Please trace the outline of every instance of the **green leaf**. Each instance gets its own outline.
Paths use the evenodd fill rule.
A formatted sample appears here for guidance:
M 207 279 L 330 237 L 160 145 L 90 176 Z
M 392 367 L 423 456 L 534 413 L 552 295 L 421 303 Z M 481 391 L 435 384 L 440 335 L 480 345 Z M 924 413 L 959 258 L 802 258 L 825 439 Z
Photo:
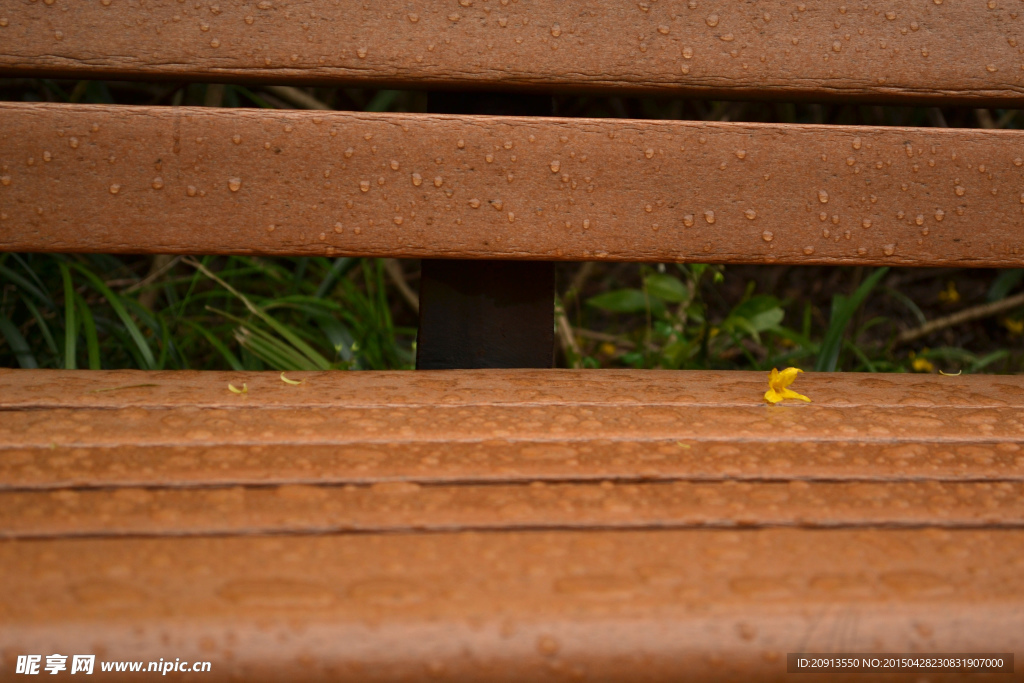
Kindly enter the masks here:
M 69 269 L 64 263 L 58 263 L 63 281 L 65 305 L 65 320 L 64 369 L 76 369 L 76 347 L 78 327 L 75 312 L 76 306 L 75 293 Z
M 677 278 L 670 275 L 657 273 L 648 276 L 644 281 L 645 286 L 649 295 L 671 303 L 681 303 L 685 301 L 689 298 L 689 291 L 685 284 Z
M 1012 269 L 1001 271 L 993 282 L 986 296 L 987 301 L 992 302 L 998 301 L 1004 299 L 1024 278 L 1024 269 Z
M 20 366 L 25 369 L 30 369 L 37 368 L 38 364 L 29 347 L 26 341 L 17 328 L 7 317 L 0 313 L 0 330 L 17 359 Z
M 847 327 L 855 312 L 889 269 L 885 267 L 876 270 L 861 284 L 852 296 L 835 295 L 833 299 L 830 323 L 820 347 L 819 355 L 815 365 L 815 371 L 831 372 L 836 370 L 839 355 Z
M 637 289 L 623 289 L 608 292 L 591 298 L 587 300 L 587 305 L 611 312 L 626 313 L 635 313 L 647 311 L 648 301 L 643 292 Z

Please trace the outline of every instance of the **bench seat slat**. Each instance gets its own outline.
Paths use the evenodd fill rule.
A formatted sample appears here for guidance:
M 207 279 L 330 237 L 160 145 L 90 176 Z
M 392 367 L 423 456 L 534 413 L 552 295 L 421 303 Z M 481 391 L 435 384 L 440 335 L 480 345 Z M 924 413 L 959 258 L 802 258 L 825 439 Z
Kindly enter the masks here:
M 674 261 L 748 263 L 1016 266 L 1024 265 L 1024 217 L 1020 189 L 1024 174 L 1021 132 L 725 123 L 583 120 L 227 110 L 0 103 L 0 249 L 18 251 L 392 256 L 496 259 Z
M 0 372 L 0 633 L 6 652 L 102 652 L 107 659 L 158 660 L 174 642 L 173 657 L 214 662 L 210 680 L 402 680 L 431 675 L 474 680 L 551 680 L 591 672 L 608 681 L 631 680 L 640 665 L 649 680 L 678 680 L 680 670 L 752 680 L 775 680 L 784 670 L 786 652 L 835 650 L 834 634 L 855 612 L 858 628 L 841 643 L 847 651 L 1015 652 L 1024 624 L 1019 549 L 1024 541 L 1024 378 L 805 374 L 796 388 L 814 398 L 813 404 L 763 406 L 766 373 L 599 371 L 479 371 L 293 374 L 305 384 L 285 385 L 277 373 L 167 373 L 7 370 Z M 227 381 L 249 386 L 242 397 L 227 391 Z
M 369 486 L 214 487 L 157 489 L 121 488 L 113 493 L 105 489 L 0 492 L 0 538 L 19 538 L 211 535 L 543 529 L 638 529 L 758 527 L 975 527 L 1024 529 L 1024 481 L 1009 482 L 752 482 L 572 483 L 421 486 L 410 482 L 379 483 Z
M 891 7 L 833 2 L 796 6 L 781 0 L 731 4 L 602 3 L 591 0 L 536 0 L 492 8 L 483 2 L 439 5 L 428 0 L 379 0 L 371 4 L 298 0 L 193 7 L 173 2 L 113 3 L 75 2 L 65 4 L 7 3 L 0 12 L 0 72 L 36 76 L 290 82 L 384 86 L 627 91 L 713 97 L 792 99 L 802 97 L 910 102 L 1020 104 L 1022 100 L 1016 7 L 1010 2 L 992 8 L 964 3 L 907 3 Z
M 564 680 L 567 671 L 608 681 L 633 680 L 641 667 L 646 681 L 677 681 L 682 673 L 701 679 L 778 680 L 785 672 L 787 652 L 1014 652 L 1020 658 L 1020 634 L 1024 629 L 1024 579 L 1018 561 L 1024 530 L 754 529 L 732 530 L 524 532 L 152 539 L 67 539 L 0 542 L 0 614 L 0 634 L 6 653 L 101 652 L 99 660 L 155 660 L 168 656 L 214 663 L 207 680 L 413 680 L 431 676 L 480 681 Z
M 977 440 L 960 443 L 923 440 L 879 442 L 838 441 L 764 442 L 707 441 L 699 438 L 583 443 L 576 441 L 484 441 L 473 443 L 357 443 L 333 445 L 290 444 L 190 446 L 38 447 L 6 447 L 0 450 L 0 490 L 132 487 L 188 487 L 253 485 L 367 485 L 392 482 L 435 484 L 601 481 L 781 481 L 800 480 L 857 481 L 1024 481 L 1024 458 L 1020 442 Z

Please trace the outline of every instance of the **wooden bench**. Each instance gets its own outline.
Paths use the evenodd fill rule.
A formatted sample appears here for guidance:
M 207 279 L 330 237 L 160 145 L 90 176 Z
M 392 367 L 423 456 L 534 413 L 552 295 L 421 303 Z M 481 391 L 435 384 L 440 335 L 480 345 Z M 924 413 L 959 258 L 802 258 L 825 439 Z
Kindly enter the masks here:
M 1024 265 L 1024 137 L 1017 131 L 507 117 L 72 105 L 0 102 L 0 251 L 374 256 L 485 260 L 486 266 L 431 260 L 425 273 L 419 366 L 493 369 L 294 374 L 301 387 L 263 373 L 0 370 L 0 680 L 12 677 L 18 655 L 95 653 L 102 661 L 210 661 L 213 669 L 193 680 L 782 680 L 795 652 L 1024 652 L 1024 377 L 805 374 L 797 386 L 812 404 L 765 406 L 765 373 L 541 370 L 551 360 L 550 262 L 561 260 L 1004 267 Z M 754 3 L 503 0 L 336 2 L 300 0 L 239 3 L 17 0 L 0 5 L 0 74 L 24 76 L 314 83 L 538 93 L 567 90 L 720 97 L 1021 106 L 1024 50 L 1019 3 Z M 441 97 L 433 113 L 488 100 Z

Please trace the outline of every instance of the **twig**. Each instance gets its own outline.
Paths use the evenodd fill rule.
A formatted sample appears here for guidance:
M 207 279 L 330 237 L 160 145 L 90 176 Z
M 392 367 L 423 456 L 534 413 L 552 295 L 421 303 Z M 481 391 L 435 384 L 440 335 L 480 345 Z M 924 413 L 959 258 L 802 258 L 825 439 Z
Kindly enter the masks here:
M 270 85 L 263 89 L 275 95 L 290 104 L 302 109 L 325 110 L 331 110 L 332 108 L 320 100 L 297 88 L 289 86 L 276 86 Z
M 556 307 L 556 320 L 557 330 L 564 354 L 568 362 L 573 369 L 577 369 L 581 368 L 582 353 L 574 335 L 573 330 L 569 322 L 561 305 Z
M 181 256 L 174 256 L 161 254 L 154 257 L 150 271 L 145 278 L 133 284 L 122 291 L 122 294 L 130 294 L 150 284 L 155 280 L 174 267 L 181 260 Z
M 933 320 L 915 329 L 903 332 L 895 340 L 896 345 L 908 343 L 935 332 L 944 329 L 964 323 L 992 316 L 1008 311 L 1019 306 L 1024 306 L 1024 292 L 995 302 L 978 305 L 958 312 L 951 315 Z
M 405 300 L 417 315 L 419 311 L 419 304 L 418 295 L 409 287 L 400 264 L 396 259 L 389 258 L 383 260 L 384 264 L 385 270 Z

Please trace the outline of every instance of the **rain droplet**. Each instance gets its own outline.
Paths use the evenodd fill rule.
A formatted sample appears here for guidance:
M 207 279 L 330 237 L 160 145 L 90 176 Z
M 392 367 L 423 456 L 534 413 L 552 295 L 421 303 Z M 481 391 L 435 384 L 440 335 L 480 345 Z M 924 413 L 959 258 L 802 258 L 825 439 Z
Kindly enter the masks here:
M 560 162 L 557 160 L 550 162 L 550 168 L 553 173 L 555 173 L 559 172 L 560 168 Z
M 706 18 L 706 22 L 709 27 L 713 27 L 717 26 L 719 22 L 719 18 L 717 14 L 711 14 Z
M 747 153 L 745 150 L 741 149 L 735 152 L 735 156 L 739 159 L 745 159 Z
M 478 199 L 474 198 L 468 202 L 471 207 L 475 209 L 480 207 L 482 202 Z
M 340 234 L 344 232 L 344 228 L 341 222 L 336 222 L 333 229 L 335 233 L 336 233 Z
M 188 185 L 186 190 L 187 196 L 191 197 L 195 196 L 197 191 L 195 187 L 190 185 Z
M 462 150 L 465 146 L 465 144 L 464 140 L 460 139 L 457 142 L 457 147 Z
M 361 47 L 357 49 L 357 54 L 360 59 L 362 59 L 366 58 L 367 54 L 367 48 L 363 47 Z
M 771 242 L 774 238 L 773 232 L 767 230 L 762 233 L 762 237 L 763 241 L 767 242 Z
M 862 139 L 858 136 L 853 138 L 852 145 L 853 149 L 858 150 L 862 147 Z
M 79 145 L 79 140 L 75 137 L 71 137 L 69 140 L 69 146 L 74 149 L 77 149 Z
M 694 224 L 694 216 L 691 214 L 685 214 L 683 217 L 683 222 L 685 227 L 692 227 Z
M 962 186 L 958 185 L 954 188 L 956 196 L 963 196 L 965 193 L 965 188 Z
M 153 179 L 151 186 L 155 190 L 159 190 L 164 187 L 164 183 L 161 177 L 157 177 Z
M 219 39 L 214 38 L 214 39 L 210 41 L 210 46 L 213 48 L 217 48 L 221 45 Z
M 945 214 L 943 210 L 941 209 L 937 209 L 934 215 L 935 219 L 935 220 L 941 222 L 944 218 Z
M 443 182 L 443 178 L 439 176 L 438 176 L 434 178 L 433 182 L 435 187 L 438 188 L 442 187 Z
M 646 158 L 649 159 L 653 158 L 655 152 L 653 148 L 647 148 L 644 153 Z
M 417 23 L 419 20 L 419 15 L 415 13 L 409 13 L 407 16 L 408 20 L 412 23 Z
M 806 255 L 812 255 L 816 249 L 812 246 L 805 246 L 803 249 L 803 253 Z
M 744 213 L 745 217 L 750 220 L 754 220 L 756 217 L 756 211 L 752 209 L 747 209 Z
M 365 193 L 369 191 L 371 186 L 370 181 L 364 180 L 360 182 L 360 190 Z
M 232 137 L 232 139 L 233 143 L 237 145 L 241 143 L 242 139 L 240 135 L 236 134 Z
M 422 176 L 417 173 L 413 173 L 411 177 L 413 185 L 419 187 L 422 183 Z
M 818 196 L 819 202 L 824 204 L 829 202 L 829 196 L 826 190 L 818 190 Z
M 401 225 L 403 222 L 403 217 L 399 216 L 395 216 L 397 217 L 394 217 L 393 222 L 397 225 Z
M 708 224 L 714 224 L 716 219 L 715 220 L 715 215 L 713 210 L 707 210 L 704 214 L 705 219 Z
M 240 178 L 230 178 L 228 181 L 228 186 L 231 192 L 236 192 L 240 189 L 242 182 Z
M 0 183 L 4 186 L 9 186 L 11 183 L 11 177 L 8 175 L 3 175 L 5 176 L 0 176 Z
M 895 251 L 895 244 L 887 244 L 883 246 L 883 253 L 887 256 L 892 256 Z
M 111 184 L 109 188 L 109 192 L 114 195 L 118 194 L 121 188 L 121 184 Z
M 515 216 L 514 212 L 508 212 L 508 220 L 510 223 L 515 221 Z
M 550 32 L 553 37 L 559 37 L 561 34 L 560 24 L 556 23 L 551 26 Z
M 865 228 L 870 228 L 872 224 L 872 222 L 870 218 L 864 218 L 862 221 L 862 226 Z

